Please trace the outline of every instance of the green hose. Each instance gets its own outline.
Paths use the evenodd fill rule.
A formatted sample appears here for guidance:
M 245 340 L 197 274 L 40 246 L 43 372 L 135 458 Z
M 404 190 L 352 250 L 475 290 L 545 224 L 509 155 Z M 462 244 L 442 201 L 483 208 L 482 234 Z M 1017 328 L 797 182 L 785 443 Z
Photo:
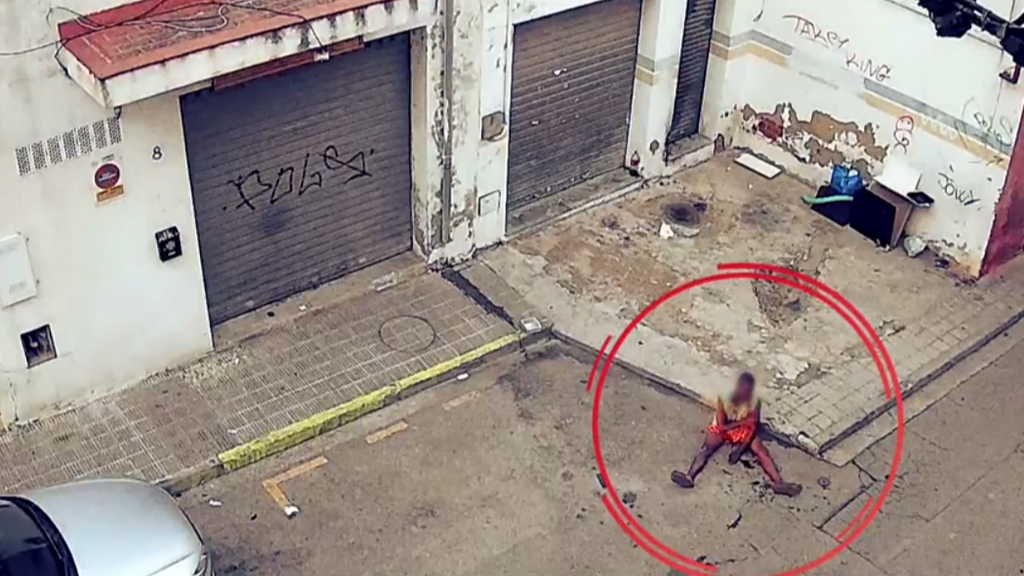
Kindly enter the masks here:
M 852 196 L 844 195 L 838 195 L 820 198 L 817 198 L 805 195 L 801 197 L 801 200 L 808 205 L 818 205 L 842 202 L 850 202 L 854 199 Z

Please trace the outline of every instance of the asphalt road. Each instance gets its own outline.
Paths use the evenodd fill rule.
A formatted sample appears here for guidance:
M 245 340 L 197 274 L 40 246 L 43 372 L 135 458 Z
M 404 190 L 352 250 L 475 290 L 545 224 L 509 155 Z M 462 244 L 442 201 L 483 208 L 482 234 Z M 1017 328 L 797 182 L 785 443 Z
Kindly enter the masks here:
M 602 504 L 602 487 L 596 474 L 591 435 L 592 398 L 584 391 L 589 365 L 574 358 L 558 345 L 547 345 L 526 358 L 519 354 L 499 359 L 463 380 L 446 383 L 287 453 L 222 478 L 183 496 L 180 501 L 213 548 L 219 576 L 550 575 L 675 575 L 624 536 Z M 639 523 L 668 547 L 717 567 L 717 574 L 767 575 L 786 571 L 813 560 L 836 545 L 835 537 L 884 481 L 893 442 L 885 439 L 851 465 L 840 470 L 796 450 L 770 445 L 786 477 L 805 484 L 805 494 L 791 500 L 767 492 L 760 471 L 749 462 L 729 467 L 723 452 L 709 465 L 693 491 L 682 491 L 669 482 L 669 471 L 687 464 L 711 415 L 702 407 L 660 391 L 625 371 L 613 370 L 602 401 L 600 437 L 612 482 Z M 1024 390 L 1013 377 L 1024 369 L 1024 349 L 1017 348 L 908 425 L 903 470 L 883 512 L 855 544 L 812 574 L 854 576 L 942 574 L 1002 576 L 1023 575 L 1024 459 L 1019 446 L 1024 432 Z M 308 470 L 278 484 L 298 513 L 290 519 L 265 489 L 265 481 L 309 462 Z

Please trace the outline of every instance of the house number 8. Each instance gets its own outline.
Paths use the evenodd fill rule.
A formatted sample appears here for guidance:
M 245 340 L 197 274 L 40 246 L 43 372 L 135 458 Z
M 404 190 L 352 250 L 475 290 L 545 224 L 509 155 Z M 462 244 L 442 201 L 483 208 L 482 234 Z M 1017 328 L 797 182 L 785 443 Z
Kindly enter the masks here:
M 155 146 L 152 151 L 152 160 L 157 161 L 162 160 L 163 154 L 162 150 L 160 146 Z

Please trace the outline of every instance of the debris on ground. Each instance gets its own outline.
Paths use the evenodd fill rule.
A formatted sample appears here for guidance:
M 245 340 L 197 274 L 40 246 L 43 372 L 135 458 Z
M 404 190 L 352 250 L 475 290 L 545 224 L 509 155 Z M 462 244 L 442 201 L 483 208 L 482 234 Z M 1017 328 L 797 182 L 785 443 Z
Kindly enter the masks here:
M 768 484 L 759 480 L 756 480 L 750 483 L 754 494 L 754 500 L 762 503 L 774 500 L 774 493 Z
M 924 252 L 927 247 L 926 242 L 919 236 L 907 236 L 903 242 L 903 246 L 909 257 L 914 258 Z
M 469 374 L 464 372 L 465 373 L 460 373 L 456 378 L 457 381 L 464 381 L 468 379 L 469 378 Z
M 284 508 L 285 515 L 289 518 L 293 517 L 299 513 L 299 508 L 293 505 L 289 505 Z
M 399 279 L 396 272 L 391 272 L 372 281 L 372 286 L 375 292 L 382 292 L 397 285 Z
M 768 179 L 773 179 L 782 172 L 781 168 L 760 158 L 749 153 L 743 153 L 736 157 L 734 162 Z
M 884 319 L 875 329 L 876 331 L 881 338 L 889 337 L 899 333 L 906 329 L 905 325 L 890 319 Z
M 603 489 L 607 489 L 607 486 L 601 474 L 597 472 L 596 476 L 600 486 Z
M 939 257 L 934 261 L 934 266 L 939 269 L 947 269 L 951 266 L 951 262 L 945 258 Z
M 217 508 L 218 507 L 220 507 L 224 504 L 220 501 L 215 499 L 211 499 L 207 502 L 209 506 Z
M 622 494 L 622 502 L 631 508 L 635 505 L 637 498 L 636 492 L 628 491 Z
M 615 215 L 609 215 L 601 218 L 601 223 L 604 228 L 611 230 L 617 230 L 621 228 L 617 218 Z
M 672 238 L 675 236 L 674 232 L 671 227 L 666 223 L 662 221 L 659 231 L 659 235 L 662 239 L 667 240 Z
M 541 322 L 537 318 L 530 316 L 532 317 L 523 318 L 520 323 L 523 329 L 528 333 L 534 333 L 540 331 L 543 327 Z
M 726 527 L 731 530 L 737 528 L 742 520 L 742 514 L 740 511 L 736 511 L 734 519 Z

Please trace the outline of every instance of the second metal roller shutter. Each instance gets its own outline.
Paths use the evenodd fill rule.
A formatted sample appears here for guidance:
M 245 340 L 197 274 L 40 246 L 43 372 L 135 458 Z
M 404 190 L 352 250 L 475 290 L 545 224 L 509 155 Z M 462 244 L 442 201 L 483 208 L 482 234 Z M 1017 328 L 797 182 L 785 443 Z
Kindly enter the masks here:
M 687 0 L 687 6 L 682 43 L 681 56 L 672 125 L 667 141 L 676 142 L 697 133 L 699 129 L 713 28 L 716 0 Z
M 534 202 L 592 177 L 623 167 L 626 149 L 634 78 L 641 4 L 641 0 L 608 0 L 515 26 L 510 120 L 508 206 L 512 209 Z
M 223 90 L 186 96 L 181 101 L 184 130 L 210 318 L 215 325 L 259 307 L 411 249 L 410 68 L 408 35 L 402 35 L 370 44 L 358 51 Z

